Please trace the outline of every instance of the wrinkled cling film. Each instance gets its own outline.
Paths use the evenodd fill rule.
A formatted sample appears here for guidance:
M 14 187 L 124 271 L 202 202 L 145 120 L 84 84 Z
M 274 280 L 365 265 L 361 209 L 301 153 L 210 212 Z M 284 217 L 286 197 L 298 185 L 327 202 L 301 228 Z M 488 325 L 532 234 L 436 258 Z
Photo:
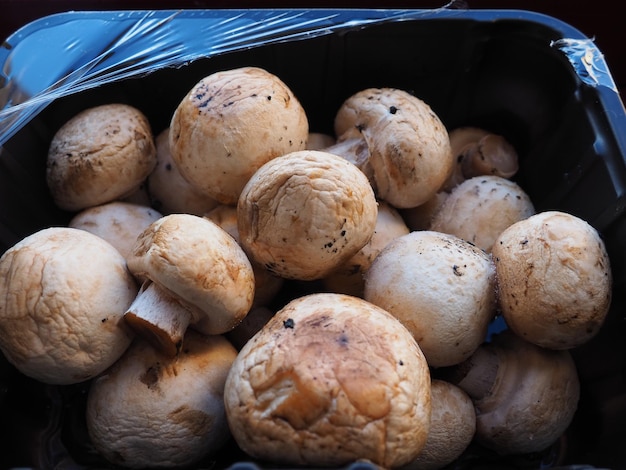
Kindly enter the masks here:
M 603 55 L 595 45 L 592 39 L 582 39 L 562 38 L 551 43 L 551 46 L 557 48 L 563 52 L 571 64 L 582 81 L 591 86 L 604 86 L 617 93 L 618 89 L 609 71 Z
M 78 18 L 62 14 L 49 16 L 40 21 L 32 31 L 20 30 L 7 41 L 0 50 L 0 147 L 47 105 L 58 98 L 112 82 L 148 73 L 166 67 L 179 67 L 198 59 L 234 51 L 273 43 L 311 38 L 343 30 L 359 28 L 376 23 L 416 19 L 447 9 L 446 5 L 437 10 L 193 10 L 120 11 L 114 12 L 85 12 Z

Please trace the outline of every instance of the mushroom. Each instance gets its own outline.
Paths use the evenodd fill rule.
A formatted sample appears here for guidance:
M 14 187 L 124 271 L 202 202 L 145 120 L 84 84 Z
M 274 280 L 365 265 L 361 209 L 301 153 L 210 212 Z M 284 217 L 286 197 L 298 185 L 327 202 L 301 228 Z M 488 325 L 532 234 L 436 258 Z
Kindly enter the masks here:
M 85 230 L 94 234 L 104 239 L 113 245 L 126 259 L 129 255 L 139 234 L 148 227 L 151 223 L 160 218 L 162 214 L 150 207 L 142 205 L 120 201 L 115 201 L 97 206 L 94 206 L 84 209 L 72 217 L 68 224 L 69 227 Z
M 371 239 L 351 258 L 323 279 L 323 284 L 327 290 L 362 297 L 364 288 L 364 274 L 381 250 L 392 240 L 410 232 L 397 210 L 386 202 L 381 201 L 378 206 L 376 225 Z
M 123 256 L 107 241 L 87 231 L 65 227 L 53 227 L 40 230 L 24 238 L 5 252 L 0 259 L 0 349 L 9 362 L 25 375 L 44 383 L 65 385 L 82 382 L 91 379 L 114 363 L 130 345 L 133 335 L 123 322 L 123 314 L 137 294 L 138 286 L 127 268 Z
M 236 204 L 240 193 L 247 181 L 260 166 L 273 158 L 289 152 L 305 149 L 308 135 L 308 121 L 304 109 L 291 90 L 278 77 L 263 69 L 255 67 L 244 67 L 212 73 L 195 84 L 175 110 L 170 125 L 170 152 L 182 176 L 200 191 L 224 204 Z
M 543 348 L 523 340 L 510 330 L 505 330 L 493 336 L 491 342 L 481 345 L 472 356 L 462 363 L 441 372 L 441 377 L 459 386 L 472 398 L 476 412 L 476 425 L 475 442 L 502 455 L 522 454 L 543 451 L 559 439 L 571 422 L 577 409 L 580 392 L 580 384 L 575 364 L 568 350 L 557 351 Z
M 277 275 L 288 279 L 307 280 L 321 279 L 357 253 L 371 238 L 375 228 L 377 213 L 377 202 L 373 191 L 365 175 L 354 165 L 336 155 L 321 151 L 303 150 L 275 158 L 258 169 L 243 189 L 237 207 L 240 242 L 246 252 L 256 261 Z
M 143 282 L 139 293 L 124 315 L 126 322 L 145 338 L 151 341 L 167 355 L 175 355 L 180 350 L 185 331 L 190 326 L 205 334 L 221 334 L 233 329 L 245 316 L 251 307 L 254 294 L 254 274 L 248 258 L 235 240 L 225 231 L 208 219 L 190 214 L 169 214 L 152 223 L 137 239 L 133 252 L 127 260 L 128 267 L 135 276 Z
M 388 311 L 397 318 L 409 329 L 420 346 L 429 364 L 433 368 L 452 365 L 461 362 L 471 355 L 485 339 L 490 321 L 494 318 L 496 311 L 496 289 L 495 270 L 490 256 L 470 243 L 453 235 L 430 231 L 415 231 L 392 240 L 376 257 L 365 275 L 364 299 Z
M 405 91 L 393 88 L 369 88 L 356 93 L 345 100 L 336 114 L 334 124 L 338 142 L 350 139 L 364 139 L 369 153 L 368 164 L 371 168 L 371 183 L 376 192 L 377 196 L 399 209 L 415 207 L 429 200 L 442 186 L 452 170 L 453 162 L 448 133 L 440 119 L 425 102 Z
M 251 264 L 254 272 L 255 286 L 253 306 L 266 306 L 275 298 L 284 284 L 284 279 L 274 274 L 268 270 L 262 265 L 251 259 Z M 231 235 L 239 243 L 240 237 L 239 237 L 237 217 L 237 207 L 223 204 L 218 204 L 215 208 L 208 212 L 205 216 L 214 222 Z
M 431 418 L 428 436 L 424 447 L 415 460 L 402 468 L 402 470 L 430 470 L 441 469 L 452 463 L 464 453 L 473 440 L 476 428 L 476 414 L 473 402 L 467 393 L 458 386 L 444 380 L 433 378 L 431 382 Z
M 158 134 L 155 140 L 157 161 L 156 166 L 148 178 L 148 189 L 151 205 L 165 215 L 173 213 L 187 213 L 201 216 L 218 205 L 217 201 L 199 190 L 185 179 L 180 173 L 172 157 L 169 147 L 169 127 Z
M 223 336 L 203 336 L 189 329 L 185 336 L 185 346 L 175 358 L 164 356 L 144 341 L 135 341 L 125 355 L 103 374 L 93 380 L 88 391 L 85 416 L 90 441 L 98 452 L 112 464 L 130 468 L 186 468 L 216 454 L 230 438 L 223 401 L 224 386 L 227 374 L 237 354 L 235 349 Z
M 424 446 L 430 422 L 431 406 L 429 369 L 420 348 L 406 328 L 386 311 L 356 297 L 331 293 L 313 293 L 290 301 L 241 349 L 230 370 L 225 385 L 225 403 L 228 422 L 234 439 L 242 450 L 254 458 L 274 464 L 293 466 L 341 466 L 361 458 L 385 468 L 397 467 L 413 460 Z
M 156 165 L 156 152 L 153 135 L 148 119 L 141 111 L 129 105 L 118 103 L 112 103 L 88 108 L 77 114 L 64 124 L 54 135 L 48 150 L 46 172 L 47 183 L 54 201 L 62 210 L 75 211 L 124 198 L 138 190 Z
M 509 179 L 515 175 L 519 169 L 518 155 L 515 149 L 506 138 L 500 135 L 478 127 L 469 126 L 452 129 L 449 133 L 450 142 L 453 156 L 456 162 L 453 171 L 442 188 L 448 192 L 466 179 L 476 176 L 494 175 Z
M 535 208 L 528 194 L 516 183 L 500 176 L 488 175 L 473 177 L 465 180 L 454 188 L 433 216 L 429 229 L 455 235 L 471 242 L 485 251 L 490 252 L 494 242 L 503 230 L 517 221 L 527 218 L 535 213 Z
M 449 195 L 449 193 L 445 191 L 438 191 L 434 196 L 424 203 L 413 208 L 403 209 L 400 212 L 407 226 L 411 231 L 420 230 L 429 230 L 435 215 L 439 210 Z
M 543 347 L 555 349 L 570 349 L 584 344 L 597 334 L 609 311 L 612 295 L 612 275 L 610 261 L 603 241 L 596 229 L 579 217 L 560 211 L 545 211 L 513 224 L 501 233 L 493 246 L 492 253 L 496 268 L 500 305 L 503 318 L 512 330 L 526 340 Z
M 274 315 L 274 311 L 265 306 L 258 306 L 252 308 L 239 325 L 225 334 L 227 338 L 238 350 L 242 348 L 244 344 L 254 336 Z

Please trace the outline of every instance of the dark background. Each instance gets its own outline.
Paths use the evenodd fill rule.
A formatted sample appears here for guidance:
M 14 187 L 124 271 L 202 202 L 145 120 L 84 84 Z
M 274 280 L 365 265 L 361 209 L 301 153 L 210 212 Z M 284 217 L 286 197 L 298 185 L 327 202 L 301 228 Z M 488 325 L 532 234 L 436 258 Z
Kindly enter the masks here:
M 435 8 L 445 5 L 445 1 L 396 0 L 385 2 L 380 0 L 342 1 L 313 1 L 307 2 L 292 0 L 265 2 L 250 0 L 223 0 L 213 1 L 191 0 L 128 0 L 0 0 L 0 38 L 4 39 L 22 26 L 40 17 L 55 13 L 76 10 L 120 10 L 198 8 L 202 9 L 215 8 L 290 8 L 301 7 L 356 8 Z M 471 9 L 519 9 L 540 12 L 557 18 L 570 24 L 592 39 L 605 57 L 616 83 L 621 91 L 626 85 L 626 29 L 622 17 L 615 9 L 615 3 L 610 4 L 607 0 L 584 1 L 572 0 L 464 0 L 465 5 Z

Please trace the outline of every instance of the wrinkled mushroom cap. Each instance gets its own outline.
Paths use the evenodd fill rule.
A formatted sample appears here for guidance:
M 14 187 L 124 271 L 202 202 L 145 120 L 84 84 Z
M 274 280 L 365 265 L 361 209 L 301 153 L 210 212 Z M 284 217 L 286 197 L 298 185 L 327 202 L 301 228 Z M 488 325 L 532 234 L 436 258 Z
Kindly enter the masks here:
M 89 108 L 79 113 L 68 121 L 55 133 L 48 150 L 46 174 L 48 187 L 55 202 L 62 210 L 75 211 L 123 198 L 138 190 L 153 169 L 156 164 L 156 150 L 152 131 L 147 118 L 141 111 L 129 105 L 113 103 Z
M 251 178 L 242 192 L 237 208 L 240 242 L 246 251 L 254 260 L 281 277 L 303 280 L 320 279 L 357 253 L 370 239 L 375 228 L 377 215 L 377 202 L 373 191 L 366 177 L 357 167 L 338 156 L 322 151 L 305 150 L 290 153 L 274 159 L 261 167 Z
M 441 205 L 433 216 L 429 229 L 455 235 L 472 243 L 485 251 L 490 252 L 493 244 L 502 231 L 514 223 L 529 217 L 535 213 L 535 208 L 529 196 L 518 184 L 503 177 L 489 175 L 470 178 L 457 185 Z
M 138 238 L 133 251 L 128 260 L 128 268 L 140 279 L 149 279 L 193 309 L 195 327 L 208 334 L 215 334 L 227 331 L 237 325 L 250 309 L 254 294 L 254 274 L 249 260 L 234 238 L 216 224 L 208 219 L 190 214 L 171 214 L 154 221 Z
M 489 323 L 495 315 L 495 270 L 488 254 L 464 240 L 452 235 L 431 231 L 415 231 L 392 240 L 374 260 L 365 276 L 364 298 L 388 311 L 402 322 L 412 333 L 432 367 L 448 366 L 465 360 L 484 341 Z
M 526 340 L 544 347 L 556 349 L 567 349 L 581 345 L 595 336 L 604 322 L 610 306 L 612 294 L 612 275 L 609 258 L 603 241 L 599 233 L 585 221 L 571 214 L 557 211 L 546 211 L 534 215 L 512 225 L 500 234 L 493 247 L 492 251 L 497 273 L 500 306 L 503 316 L 510 328 Z
M 133 335 L 123 322 L 123 313 L 137 295 L 138 286 L 126 267 L 125 259 L 112 245 L 96 235 L 75 228 L 55 227 L 42 230 L 28 236 L 6 251 L 0 260 L 0 348 L 8 360 L 25 375 L 45 383 L 58 384 L 70 384 L 85 381 L 97 375 L 118 359 L 130 344 Z
M 339 140 L 356 137 L 360 135 L 366 140 L 370 155 L 369 162 L 373 175 L 372 185 L 375 189 L 378 197 L 398 208 L 408 208 L 417 206 L 429 200 L 442 186 L 453 169 L 453 159 L 447 130 L 440 119 L 427 103 L 405 91 L 392 88 L 370 88 L 355 93 L 342 104 L 335 117 L 335 131 Z
M 185 337 L 185 346 L 175 358 L 165 357 L 143 341 L 135 341 L 125 355 L 104 374 L 94 380 L 89 389 L 86 408 L 86 424 L 91 441 L 100 454 L 112 463 L 129 468 L 177 468 L 189 466 L 218 451 L 230 437 L 224 409 L 223 394 L 226 376 L 236 356 L 236 349 L 222 336 L 203 336 L 190 330 Z
M 361 299 L 345 295 L 319 293 L 298 298 L 285 306 L 242 348 L 229 373 L 225 389 L 225 399 L 228 421 L 235 440 L 244 451 L 255 458 L 286 465 L 340 466 L 358 459 L 364 459 L 387 468 L 404 464 L 414 458 L 424 445 L 430 420 L 430 375 L 422 353 L 410 334 L 398 321 L 383 310 Z
M 87 208 L 79 212 L 69 221 L 68 226 L 88 231 L 104 239 L 110 243 L 126 258 L 130 254 L 138 236 L 153 222 L 163 216 L 159 212 L 148 206 L 120 201 L 111 202 Z
M 305 111 L 291 90 L 276 76 L 260 68 L 244 67 L 214 73 L 200 80 L 183 99 L 175 111 L 170 124 L 170 150 L 182 176 L 202 192 L 222 203 L 235 204 L 240 193 L 246 182 L 261 165 L 280 155 L 305 148 L 308 136 L 308 121 Z

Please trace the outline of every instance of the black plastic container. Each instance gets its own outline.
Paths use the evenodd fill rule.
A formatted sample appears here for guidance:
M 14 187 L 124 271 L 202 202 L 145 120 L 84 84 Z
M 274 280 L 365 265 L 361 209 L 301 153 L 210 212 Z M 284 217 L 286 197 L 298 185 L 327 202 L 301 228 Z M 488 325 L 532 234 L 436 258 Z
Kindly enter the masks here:
M 167 126 L 176 105 L 194 83 L 214 71 L 248 65 L 263 67 L 279 76 L 290 86 L 308 112 L 311 131 L 331 132 L 334 115 L 344 98 L 366 87 L 396 87 L 410 91 L 428 103 L 449 129 L 463 125 L 481 126 L 508 137 L 520 154 L 520 170 L 514 179 L 526 190 L 539 210 L 557 209 L 573 213 L 595 226 L 604 237 L 614 272 L 614 296 L 611 310 L 599 336 L 573 352 L 582 382 L 581 401 L 572 426 L 560 441 L 540 455 L 501 458 L 473 446 L 452 468 L 538 468 L 581 465 L 597 468 L 626 468 L 626 305 L 626 203 L 626 113 L 601 54 L 590 39 L 571 26 L 551 17 L 526 11 L 441 9 L 417 11 L 327 10 L 295 12 L 301 16 L 286 28 L 266 20 L 268 12 L 240 11 L 151 12 L 151 19 L 177 18 L 175 23 L 191 36 L 204 17 L 229 19 L 249 15 L 261 33 L 255 41 L 237 43 L 189 58 L 176 52 L 184 38 L 162 33 L 174 24 L 168 20 L 139 32 L 158 59 L 149 63 L 150 51 L 144 50 L 142 67 L 133 68 L 134 61 L 112 43 L 103 47 L 125 59 L 122 67 L 130 73 L 108 82 L 106 74 L 86 85 L 80 77 L 66 90 L 56 81 L 58 96 L 38 102 L 16 90 L 20 75 L 14 64 L 25 63 L 37 71 L 37 52 L 18 49 L 27 40 L 53 26 L 58 39 L 93 35 L 93 24 L 114 24 L 145 17 L 145 12 L 115 12 L 69 13 L 39 20 L 9 38 L 1 52 L 6 76 L 0 99 L 13 95 L 11 103 L 33 111 L 21 126 L 5 132 L 0 157 L 0 252 L 41 227 L 66 224 L 71 215 L 54 207 L 45 184 L 45 157 L 52 135 L 69 117 L 89 106 L 113 102 L 129 103 L 147 113 L 155 134 Z M 65 387 L 46 386 L 24 377 L 5 361 L 0 363 L 0 410 L 2 433 L 0 467 L 69 468 L 102 468 L 108 465 L 90 448 L 81 413 L 88 384 Z M 254 467 L 232 444 L 213 461 L 203 462 L 202 468 Z M 60 58 L 41 62 L 40 74 L 56 72 L 44 67 L 58 67 L 71 83 L 76 67 Z M 220 41 L 227 37 L 228 25 L 222 27 Z M 276 19 L 286 12 L 275 11 Z

